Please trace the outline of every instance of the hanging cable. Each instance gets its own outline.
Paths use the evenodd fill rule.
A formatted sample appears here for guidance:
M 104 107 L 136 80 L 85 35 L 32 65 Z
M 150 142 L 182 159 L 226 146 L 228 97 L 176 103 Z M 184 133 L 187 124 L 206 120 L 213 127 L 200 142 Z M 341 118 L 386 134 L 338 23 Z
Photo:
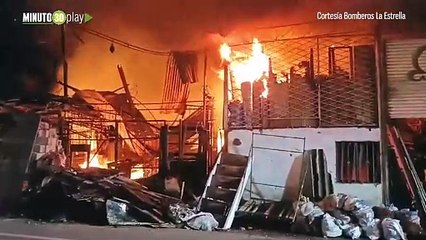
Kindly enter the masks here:
M 95 30 L 86 28 L 78 28 L 85 32 L 89 34 L 100 38 L 106 40 L 110 42 L 130 49 L 144 53 L 153 55 L 164 56 L 168 56 L 170 53 L 170 51 L 161 51 L 153 50 L 138 46 L 124 41 L 105 34 L 99 32 Z

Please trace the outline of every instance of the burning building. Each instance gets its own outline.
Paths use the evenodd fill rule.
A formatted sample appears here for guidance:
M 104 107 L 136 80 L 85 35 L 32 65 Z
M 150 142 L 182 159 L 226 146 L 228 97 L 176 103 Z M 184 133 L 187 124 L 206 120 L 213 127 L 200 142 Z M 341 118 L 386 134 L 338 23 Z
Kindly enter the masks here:
M 389 140 L 386 135 L 387 125 L 394 123 L 388 119 L 425 118 L 424 109 L 424 37 L 400 40 L 403 35 L 394 36 L 395 30 L 389 31 L 387 24 L 380 24 L 376 21 L 309 21 L 298 24 L 251 30 L 249 37 L 237 31 L 226 36 L 229 31 L 221 32 L 223 42 L 219 49 L 182 51 L 156 51 L 130 44 L 88 28 L 72 29 L 108 42 L 109 54 L 116 52 L 116 45 L 161 58 L 166 67 L 162 102 L 142 103 L 131 93 L 122 68 L 118 67 L 122 85 L 114 91 L 104 90 L 105 80 L 79 82 L 75 80 L 86 70 L 90 51 L 80 51 L 81 55 L 71 59 L 78 70 L 71 72 L 73 79 L 69 83 L 65 72 L 61 83 L 65 90 L 73 89 L 73 97 L 50 102 L 43 110 L 41 124 L 37 123 L 36 146 L 32 151 L 37 159 L 51 151 L 61 153 L 60 164 L 72 169 L 105 168 L 118 170 L 133 178 L 145 178 L 157 174 L 164 178 L 174 175 L 189 179 L 196 177 L 200 187 L 210 171 L 198 209 L 226 217 L 220 221 L 224 229 L 231 227 L 234 215 L 238 213 L 260 214 L 269 218 L 290 219 L 294 216 L 293 208 L 287 205 L 305 196 L 317 201 L 332 193 L 343 192 L 360 197 L 371 204 L 389 203 L 388 139 L 395 151 L 398 165 L 404 172 L 404 178 L 411 197 L 426 209 L 425 193 L 419 190 L 421 184 L 406 156 L 407 152 L 397 132 L 392 130 Z M 223 102 L 222 120 L 215 145 L 212 98 L 206 91 L 208 51 L 220 53 L 223 68 L 218 72 L 223 95 L 214 90 L 215 102 Z M 201 101 L 191 101 L 190 90 L 199 81 L 197 62 L 201 55 L 205 56 Z M 146 69 L 162 64 L 146 64 L 145 79 L 152 80 L 154 74 Z M 290 16 L 303 20 L 311 9 Z M 164 113 L 173 113 L 176 119 L 156 119 Z M 109 80 L 109 71 L 91 71 L 91 77 L 97 79 L 100 72 L 105 72 Z M 74 83 L 84 86 L 83 90 L 71 87 Z M 91 42 L 85 46 L 92 49 L 97 43 Z M 95 68 L 106 58 L 100 57 Z M 126 61 L 135 62 L 128 54 Z M 191 41 L 183 41 L 185 48 Z M 144 63 L 150 63 L 152 59 L 146 58 Z M 62 151 L 67 158 L 63 163 Z M 405 30 L 406 24 L 401 24 L 400 28 Z M 164 42 L 176 40 L 174 36 Z M 64 73 L 68 67 L 64 60 Z M 216 149 L 219 157 L 214 158 Z M 139 68 L 139 62 L 132 67 Z
M 283 206 L 285 202 L 294 202 L 302 196 L 320 200 L 331 193 L 343 192 L 360 197 L 371 204 L 388 203 L 394 189 L 390 185 L 388 163 L 394 160 L 388 156 L 389 149 L 386 126 L 394 124 L 389 117 L 414 115 L 414 112 L 420 116 L 425 107 L 418 105 L 419 97 L 423 100 L 421 82 L 407 82 L 409 63 L 405 65 L 406 72 L 402 73 L 396 59 L 410 59 L 410 53 L 420 58 L 425 39 L 409 40 L 397 40 L 402 37 L 386 25 L 366 21 L 364 26 L 343 22 L 322 24 L 317 22 L 285 27 L 275 31 L 276 35 L 288 33 L 286 37 L 270 37 L 273 33 L 258 32 L 254 39 L 243 42 L 226 42 L 218 50 L 222 56 L 223 68 L 218 74 L 223 81 L 224 97 L 223 117 L 224 145 L 218 161 L 209 178 L 200 209 L 216 211 L 226 216 L 225 228 L 230 227 L 235 213 L 246 213 L 276 219 L 290 219 L 294 216 Z M 419 202 L 418 209 L 424 209 L 423 189 L 408 163 L 404 162 L 403 150 L 399 150 L 399 168 L 404 170 L 405 187 L 411 189 L 411 198 Z M 235 186 L 233 194 L 219 187 L 223 176 L 240 178 L 240 184 Z M 409 87 L 414 84 L 418 86 L 413 98 L 406 99 Z M 222 172 L 228 167 L 242 167 L 246 170 Z M 236 204 L 236 199 L 242 199 L 241 205 Z M 422 60 L 416 60 L 414 66 L 418 66 Z M 417 79 L 421 79 L 421 73 L 417 71 Z M 347 28 L 348 32 L 334 31 Z M 408 110 L 408 104 L 416 111 Z M 403 82 L 407 85 L 395 87 Z M 401 149 L 393 143 L 391 147 Z M 385 106 L 391 107 L 388 113 Z M 238 162 L 241 157 L 246 159 Z

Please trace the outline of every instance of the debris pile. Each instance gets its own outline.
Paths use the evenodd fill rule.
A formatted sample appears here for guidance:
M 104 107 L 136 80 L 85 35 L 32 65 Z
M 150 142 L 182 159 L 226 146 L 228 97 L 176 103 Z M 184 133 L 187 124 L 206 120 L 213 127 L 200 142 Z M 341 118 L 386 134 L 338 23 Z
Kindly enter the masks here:
M 196 209 L 191 207 L 186 204 L 172 204 L 169 208 L 169 212 L 170 216 L 175 224 L 180 225 L 183 227 L 195 230 L 212 231 L 218 228 L 219 224 L 212 214 L 210 213 L 201 212 L 197 213 Z
M 52 158 L 46 157 L 33 162 L 30 167 L 27 180 L 24 185 L 23 198 L 21 209 L 24 216 L 47 221 L 75 221 L 92 224 L 102 225 L 106 224 L 115 225 L 120 225 L 125 222 L 139 222 L 161 224 L 168 221 L 168 205 L 179 202 L 179 199 L 150 191 L 145 187 L 134 181 L 122 176 L 115 170 L 92 168 L 76 171 L 53 164 Z M 126 216 L 117 217 L 121 214 Z
M 328 196 L 318 203 L 314 203 L 307 200 L 296 202 L 294 206 L 298 212 L 292 228 L 294 232 L 326 237 L 345 237 L 351 239 L 357 239 L 363 237 L 373 240 L 381 239 L 392 240 L 401 240 L 414 238 L 423 235 L 418 212 L 407 209 L 398 210 L 395 206 L 383 207 L 371 207 L 358 198 L 343 194 L 337 194 Z

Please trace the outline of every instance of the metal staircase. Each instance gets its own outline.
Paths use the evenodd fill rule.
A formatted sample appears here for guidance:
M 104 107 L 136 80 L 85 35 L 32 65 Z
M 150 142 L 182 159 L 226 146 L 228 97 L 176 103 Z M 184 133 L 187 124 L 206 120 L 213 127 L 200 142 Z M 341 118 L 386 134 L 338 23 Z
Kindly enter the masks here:
M 205 189 L 198 205 L 198 210 L 211 213 L 219 218 L 220 225 L 220 229 L 227 230 L 231 228 L 235 215 L 243 195 L 244 190 L 249 178 L 251 165 L 251 157 L 221 152 L 218 156 L 218 158 L 208 178 Z

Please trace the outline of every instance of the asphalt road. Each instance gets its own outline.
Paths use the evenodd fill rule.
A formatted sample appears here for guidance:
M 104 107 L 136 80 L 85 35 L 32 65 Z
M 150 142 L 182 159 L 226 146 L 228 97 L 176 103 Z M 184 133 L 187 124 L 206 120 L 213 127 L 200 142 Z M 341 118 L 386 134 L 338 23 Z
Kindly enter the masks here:
M 246 240 L 263 240 L 267 239 L 286 240 L 295 240 L 316 239 L 304 236 L 295 236 L 276 233 L 268 233 L 256 231 L 217 232 L 203 232 L 180 229 L 154 229 L 142 227 L 127 227 L 123 228 L 103 227 L 90 226 L 77 224 L 52 224 L 33 222 L 20 219 L 0 219 L 0 240 L 169 240 Z

